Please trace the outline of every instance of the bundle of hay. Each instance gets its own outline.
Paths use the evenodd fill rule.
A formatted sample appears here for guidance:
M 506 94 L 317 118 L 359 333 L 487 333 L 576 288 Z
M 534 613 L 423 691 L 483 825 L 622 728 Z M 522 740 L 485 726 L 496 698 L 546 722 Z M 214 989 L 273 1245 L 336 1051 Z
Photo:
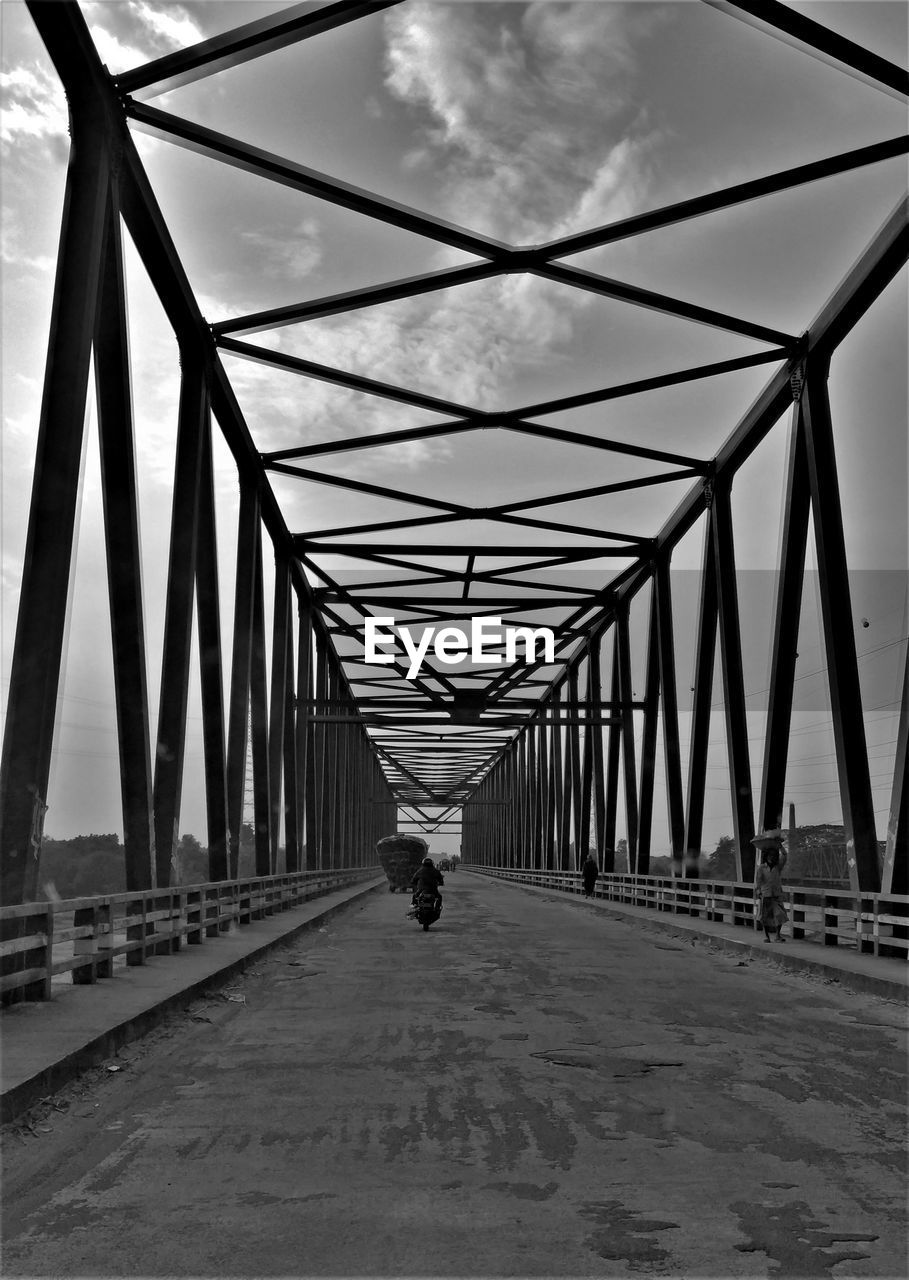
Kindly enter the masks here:
M 408 888 L 412 877 L 424 857 L 428 856 L 428 843 L 420 837 L 403 834 L 396 834 L 380 839 L 376 845 L 376 853 L 389 881 L 390 891 Z

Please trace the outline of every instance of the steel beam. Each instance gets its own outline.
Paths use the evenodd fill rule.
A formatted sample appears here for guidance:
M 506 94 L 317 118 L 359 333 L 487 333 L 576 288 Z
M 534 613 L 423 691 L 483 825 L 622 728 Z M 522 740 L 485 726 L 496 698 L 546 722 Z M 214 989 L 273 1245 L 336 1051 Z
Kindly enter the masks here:
M 151 726 L 147 684 L 146 651 L 142 596 L 141 554 L 124 270 L 115 180 L 111 187 L 104 242 L 101 288 L 95 318 L 94 344 L 105 539 L 110 607 L 124 838 L 126 890 L 154 889 L 156 876 L 152 789 Z
M 289 669 L 287 660 L 289 616 L 290 576 L 288 561 L 280 553 L 276 553 L 272 626 L 269 736 L 269 802 L 270 808 L 271 866 L 276 869 L 281 825 L 281 807 L 285 737 L 284 721 L 286 701 L 286 687 Z
M 259 505 L 257 491 L 253 485 L 241 483 L 237 546 L 231 680 L 228 719 L 227 780 L 228 808 L 228 824 L 230 836 L 230 877 L 236 879 L 239 875 L 239 856 L 247 759 L 248 741 L 256 564 L 259 540 Z
M 647 659 L 645 679 L 645 706 L 641 753 L 638 854 L 635 868 L 636 874 L 649 875 L 651 846 L 653 803 L 657 739 L 659 722 L 661 665 L 660 658 L 658 602 L 655 581 L 652 586 L 647 648 Z
M 168 572 L 154 786 L 155 836 L 158 888 L 172 884 L 176 858 L 183 777 L 199 516 L 199 499 L 207 404 L 204 369 L 191 353 L 182 352 L 182 369 Z
M 543 853 L 545 870 L 554 870 L 557 866 L 557 837 L 561 796 L 561 735 L 557 728 L 550 732 L 547 751 L 548 759 L 546 790 L 546 808 L 544 846 Z
M 297 798 L 298 843 L 300 848 L 300 869 L 310 869 L 308 860 L 303 859 L 311 831 L 311 816 L 307 794 L 307 779 L 309 775 L 309 757 L 310 737 L 309 712 L 313 678 L 313 634 L 311 609 L 309 603 L 301 593 L 297 595 L 298 610 L 297 696 L 295 722 L 295 787 Z
M 909 139 L 902 135 L 873 144 L 697 196 L 548 243 L 544 248 L 548 255 L 561 257 L 582 252 L 728 208 L 867 166 L 893 159 L 909 151 Z
M 313 809 L 316 829 L 314 833 L 315 866 L 320 870 L 329 866 L 327 838 L 328 822 L 327 811 L 327 727 L 321 723 L 316 723 L 311 715 L 310 722 L 313 735 L 311 750 L 313 761 Z M 316 700 L 329 697 L 329 680 L 326 645 L 318 648 L 315 681 L 315 696 Z
M 794 336 L 714 310 L 612 279 L 608 279 L 590 271 L 557 263 L 548 262 L 543 266 L 532 268 L 530 273 L 577 289 L 692 322 L 723 330 L 776 346 L 789 346 L 797 340 Z
M 125 106 L 128 115 L 145 132 L 264 179 L 316 197 L 403 230 L 487 258 L 495 258 L 510 253 L 508 244 L 477 235 L 463 228 L 420 212 L 413 208 L 385 198 L 226 135 L 197 123 L 127 98 Z
M 540 826 L 540 818 L 538 800 L 538 780 L 539 762 L 537 738 L 538 734 L 538 727 L 532 720 L 526 727 L 523 734 L 527 744 L 527 775 L 526 796 L 527 818 L 527 865 L 534 870 L 539 868 Z
M 804 424 L 801 409 L 797 404 L 790 436 L 783 506 L 783 521 L 779 570 L 776 595 L 759 820 L 763 830 L 783 827 L 784 792 L 789 752 L 791 717 L 810 510 L 810 492 Z
M 15 642 L 12 663 L 0 781 L 0 846 L 3 901 L 8 905 L 36 899 L 40 848 L 46 802 L 65 627 L 69 604 L 69 585 L 83 446 L 86 399 L 108 193 L 110 164 L 105 129 L 85 107 L 71 117 L 72 141 L 67 177 L 43 393 L 37 432 L 36 455 Z
M 453 544 L 403 543 L 396 547 L 392 543 L 381 546 L 372 543 L 318 542 L 311 535 L 299 534 L 294 536 L 294 547 L 302 553 L 313 555 L 341 555 L 370 560 L 379 559 L 384 563 L 388 560 L 389 552 L 396 551 L 409 557 L 432 556 L 459 558 L 472 555 L 481 558 L 518 558 L 546 556 L 559 557 L 567 564 L 581 560 L 617 557 L 636 557 L 639 553 L 642 544 L 639 539 L 625 546 L 611 547 L 560 547 L 556 545 L 493 544 L 480 546 L 461 543 Z
M 258 530 L 254 563 L 251 654 L 250 665 L 250 719 L 252 742 L 253 791 L 256 876 L 272 875 L 275 869 L 272 859 L 271 818 L 271 793 L 269 767 L 267 684 L 264 599 L 261 535 Z
M 311 3 L 307 2 L 289 6 L 265 17 L 153 60 L 118 77 L 117 84 L 121 92 L 145 97 L 168 92 L 224 70 L 233 68 L 264 55 L 387 8 L 401 0 L 337 0 L 314 10 Z
M 286 631 L 286 646 L 283 721 L 284 728 L 283 759 L 285 858 L 285 869 L 288 873 L 300 870 L 300 858 L 299 849 L 301 812 L 299 802 L 297 752 L 297 736 L 295 718 L 294 639 L 292 623 L 289 617 Z
M 671 856 L 675 865 L 681 861 L 685 846 L 685 819 L 682 787 L 673 609 L 671 589 L 671 562 L 662 558 L 656 562 L 654 585 L 659 654 L 659 692 L 662 718 L 663 746 Z
M 879 892 L 880 873 L 863 712 L 857 662 L 847 562 L 827 386 L 828 365 L 821 357 L 808 360 L 802 406 L 814 532 L 817 546 L 818 576 L 839 782 L 847 844 L 847 862 L 853 891 Z
M 199 518 L 196 571 L 197 620 L 202 703 L 209 875 L 211 881 L 227 880 L 229 876 L 229 830 L 221 640 L 220 600 L 215 513 L 215 503 L 210 414 L 205 404 L 199 486 Z
M 777 0 L 705 0 L 713 8 L 744 21 L 765 33 L 776 35 L 795 47 L 857 77 L 864 82 L 889 93 L 900 100 L 905 100 L 909 94 L 909 74 L 900 67 Z
M 711 526 L 716 574 L 720 649 L 723 675 L 726 736 L 733 823 L 739 879 L 752 880 L 754 873 L 755 850 L 753 844 L 754 824 L 746 707 L 730 493 L 728 483 L 717 483 L 714 495 Z
M 629 872 L 636 873 L 638 846 L 638 812 L 633 712 L 627 709 L 622 716 L 622 750 L 626 819 L 626 835 L 628 851 Z M 617 613 L 616 624 L 616 643 L 618 655 L 619 683 L 619 697 L 624 703 L 633 699 L 633 692 L 628 611 L 626 607 Z
M 320 784 L 321 774 L 321 743 L 322 727 L 312 723 L 311 716 L 307 714 L 306 721 L 307 741 L 305 767 L 305 816 L 306 838 L 305 850 L 306 856 L 305 866 L 308 871 L 321 868 L 320 854 L 321 844 Z M 323 662 L 318 642 L 314 633 L 307 688 L 312 695 L 318 696 L 321 689 L 321 670 Z
M 619 756 L 621 744 L 620 726 L 614 723 L 609 730 L 606 770 L 606 784 L 602 858 L 601 869 L 609 874 L 615 870 L 617 802 L 618 795 Z M 613 632 L 613 650 L 610 686 L 610 696 L 617 699 L 620 695 L 620 683 L 619 656 L 617 634 L 614 627 Z
M 802 344 L 802 354 L 813 353 L 819 358 L 829 357 L 905 264 L 909 250 L 909 199 L 902 199 L 808 328 Z M 791 361 L 779 368 L 738 423 L 717 454 L 714 467 L 715 480 L 730 483 L 736 472 L 758 446 L 791 403 L 792 397 L 790 382 L 792 366 Z M 708 495 L 714 491 L 711 484 L 696 484 L 664 524 L 656 540 L 656 548 L 663 553 L 676 545 L 706 510 Z M 630 575 L 619 594 L 632 596 L 642 583 L 636 575 Z
M 712 512 L 708 512 L 705 531 L 695 652 L 694 679 L 692 703 L 684 843 L 684 874 L 696 876 L 702 846 L 707 762 L 718 621 L 718 604 L 716 562 Z M 677 875 L 682 869 L 682 865 L 673 865 Z

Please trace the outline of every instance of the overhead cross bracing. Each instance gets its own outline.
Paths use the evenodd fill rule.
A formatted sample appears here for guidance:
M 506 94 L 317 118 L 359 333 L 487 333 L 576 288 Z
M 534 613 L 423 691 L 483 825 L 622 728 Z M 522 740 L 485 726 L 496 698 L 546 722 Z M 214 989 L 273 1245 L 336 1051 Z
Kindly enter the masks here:
M 786 626 L 799 600 L 809 522 L 819 545 L 840 791 L 863 885 L 877 880 L 877 828 L 891 830 L 890 851 L 905 847 L 904 819 L 874 824 L 854 641 L 831 604 L 849 593 L 826 388 L 830 360 L 905 264 L 905 139 L 875 103 L 906 94 L 906 74 L 886 58 L 779 5 L 702 5 L 696 36 L 735 58 L 741 44 L 814 93 L 822 74 L 860 94 L 868 127 L 788 134 L 779 166 L 743 159 L 693 192 L 683 178 L 646 192 L 620 192 L 537 222 L 528 244 L 520 209 L 507 217 L 478 177 L 471 221 L 448 216 L 445 172 L 426 170 L 441 124 L 401 147 L 394 181 L 348 136 L 353 160 L 337 150 L 337 173 L 310 161 L 313 109 L 295 138 L 281 111 L 246 135 L 243 110 L 291 68 L 318 80 L 320 48 L 333 66 L 399 57 L 416 4 L 295 5 L 127 70 L 106 69 L 76 3 L 28 6 L 70 100 L 75 164 L 96 178 L 64 258 L 72 273 L 81 235 L 84 295 L 96 275 L 113 282 L 120 216 L 180 344 L 183 379 L 175 508 L 192 514 L 185 529 L 175 517 L 158 741 L 181 738 L 193 597 L 211 627 L 218 598 L 208 414 L 213 414 L 237 462 L 241 485 L 227 720 L 218 731 L 221 669 L 207 673 L 209 844 L 235 857 L 250 705 L 264 868 L 273 867 L 283 823 L 337 841 L 323 830 L 326 788 L 367 749 L 383 780 L 370 805 L 401 805 L 418 828 L 461 820 L 513 858 L 515 825 L 484 827 L 479 815 L 532 788 L 541 860 L 594 826 L 599 847 L 614 845 L 616 804 L 623 804 L 629 847 L 640 871 L 648 865 L 656 751 L 664 755 L 669 842 L 675 860 L 699 851 L 714 667 L 722 665 L 732 826 L 746 867 L 755 825 L 776 825 L 782 810 L 796 638 Z M 774 307 L 758 288 L 711 288 L 672 269 L 673 246 L 692 226 L 722 236 L 723 220 L 811 190 L 824 210 L 853 177 L 868 177 L 876 234 L 838 238 L 834 255 Z M 771 431 L 791 430 L 793 454 L 785 482 L 786 537 L 777 562 L 788 590 L 769 643 L 774 674 L 760 785 L 751 761 L 736 576 L 732 485 Z M 28 654 L 51 588 L 38 565 L 26 574 L 3 786 L 10 788 L 9 847 L 19 849 L 33 824 L 35 795 L 45 798 L 59 660 L 30 671 Z M 236 189 L 248 205 L 232 234 L 263 248 L 274 210 L 296 200 L 303 211 L 285 230 L 302 255 L 270 303 L 250 284 L 210 315 L 208 301 L 225 266 L 205 246 L 222 229 L 219 202 Z M 504 660 L 505 640 L 484 647 L 484 660 L 449 664 L 429 649 L 415 672 L 400 648 L 391 663 L 367 660 L 365 623 L 389 616 L 415 636 L 480 620 L 552 634 L 554 652 Z M 704 535 L 687 781 L 683 781 L 672 581 L 673 555 L 693 529 Z M 121 767 L 131 780 L 134 831 L 155 829 L 157 879 L 167 876 L 180 798 L 180 754 L 164 760 L 139 742 Z M 605 90 L 579 54 L 552 111 L 572 111 L 568 139 L 606 121 Z M 113 290 L 102 305 L 94 338 L 96 374 L 111 396 L 129 357 L 114 354 L 121 304 Z M 548 19 L 517 6 L 476 5 L 477 30 L 514 41 Z M 496 307 L 522 340 L 484 326 L 493 354 L 464 339 L 457 369 L 445 360 L 455 319 L 461 336 Z M 331 213 L 334 258 L 321 274 L 305 265 L 310 225 Z M 797 269 L 799 257 L 779 238 L 760 270 Z M 273 602 L 264 600 L 263 532 L 277 555 Z M 64 379 L 64 357 L 52 354 L 45 412 L 53 419 L 53 377 Z M 647 621 L 646 659 L 635 656 L 634 611 Z M 537 30 L 536 57 L 558 40 L 558 27 Z M 84 312 L 56 334 L 72 350 Z M 149 725 L 148 699 L 136 686 L 129 695 Z M 558 167 L 542 126 L 531 140 Z M 174 148 L 188 153 L 161 181 Z M 518 103 L 528 90 L 518 77 L 509 87 Z

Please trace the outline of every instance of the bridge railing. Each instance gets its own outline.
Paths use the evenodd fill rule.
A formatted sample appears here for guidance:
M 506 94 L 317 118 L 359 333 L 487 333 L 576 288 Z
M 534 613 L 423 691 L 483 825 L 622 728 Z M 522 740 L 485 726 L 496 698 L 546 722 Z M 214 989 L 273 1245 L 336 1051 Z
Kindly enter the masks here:
M 24 904 L 0 908 L 0 964 L 0 992 L 5 1002 L 18 999 L 39 1000 L 51 998 L 54 981 L 82 984 L 113 976 L 115 967 L 142 965 L 152 956 L 179 954 L 184 944 L 200 945 L 229 931 L 287 910 L 303 902 L 382 874 L 379 866 L 299 872 L 234 881 L 212 882 L 109 895 Z
M 795 884 L 784 885 L 784 900 L 790 919 L 792 937 L 828 946 L 847 946 L 869 954 L 909 958 L 909 896 L 874 894 L 856 896 L 852 891 Z M 761 929 L 755 913 L 753 883 L 613 873 L 601 874 L 593 891 L 596 898 L 732 925 L 753 931 Z M 498 878 L 570 893 L 583 893 L 583 884 L 579 871 L 526 870 L 465 864 L 465 869 Z

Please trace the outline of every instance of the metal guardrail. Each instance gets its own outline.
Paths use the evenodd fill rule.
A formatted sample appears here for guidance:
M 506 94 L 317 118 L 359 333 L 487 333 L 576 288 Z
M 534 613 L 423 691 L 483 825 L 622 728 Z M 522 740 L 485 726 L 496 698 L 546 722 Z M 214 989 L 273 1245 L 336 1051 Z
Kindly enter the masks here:
M 92 983 L 100 978 L 113 977 L 115 965 L 140 966 L 153 956 L 179 954 L 184 942 L 194 946 L 229 932 L 232 927 L 248 925 L 325 894 L 382 874 L 379 866 L 364 868 L 321 870 L 234 881 L 213 882 L 128 893 L 16 905 L 0 909 L 0 965 L 0 993 L 7 999 L 43 1000 L 51 998 L 53 982 L 69 978 L 75 984 Z
M 852 891 L 793 884 L 783 886 L 785 905 L 790 918 L 791 937 L 830 946 L 846 946 L 868 954 L 909 958 L 909 896 L 874 894 L 856 896 Z M 752 930 L 761 930 L 755 912 L 753 883 L 686 879 L 614 873 L 600 874 L 593 894 L 598 898 L 728 924 Z M 580 872 L 529 870 L 464 864 L 463 869 L 503 879 L 571 893 L 584 892 Z

